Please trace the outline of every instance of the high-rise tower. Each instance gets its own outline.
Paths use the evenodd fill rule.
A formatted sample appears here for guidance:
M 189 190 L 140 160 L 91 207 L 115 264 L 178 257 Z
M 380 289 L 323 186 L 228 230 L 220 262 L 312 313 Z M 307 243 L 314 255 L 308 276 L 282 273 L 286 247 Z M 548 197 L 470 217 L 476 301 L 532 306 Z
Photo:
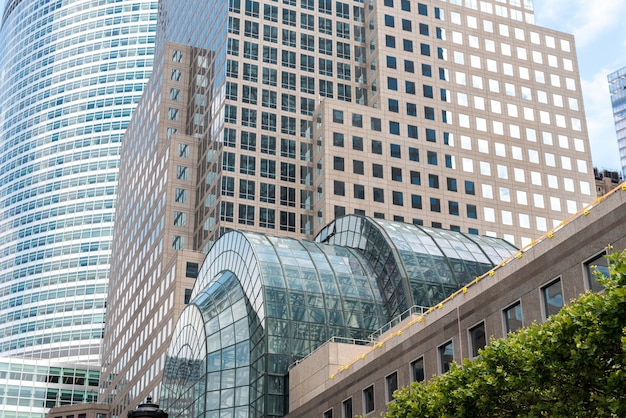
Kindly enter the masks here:
M 0 41 L 0 355 L 10 364 L 15 358 L 25 359 L 24 374 L 34 361 L 47 371 L 49 366 L 61 361 L 69 374 L 72 367 L 98 367 L 105 312 L 112 230 L 114 221 L 120 145 L 127 125 L 152 70 L 158 1 L 82 0 L 45 1 L 25 0 L 8 0 L 2 18 Z M 1 409 L 5 411 L 27 411 L 42 417 L 46 407 L 81 400 L 73 397 L 70 384 L 68 396 L 52 396 L 50 403 L 35 389 L 31 403 L 24 392 Z M 40 379 L 49 383 L 82 384 L 87 381 L 71 371 L 71 377 Z M 47 387 L 42 383 L 34 387 Z
M 614 116 L 615 125 L 620 156 L 622 177 L 626 179 L 626 67 L 623 68 L 608 75 L 608 79 Z

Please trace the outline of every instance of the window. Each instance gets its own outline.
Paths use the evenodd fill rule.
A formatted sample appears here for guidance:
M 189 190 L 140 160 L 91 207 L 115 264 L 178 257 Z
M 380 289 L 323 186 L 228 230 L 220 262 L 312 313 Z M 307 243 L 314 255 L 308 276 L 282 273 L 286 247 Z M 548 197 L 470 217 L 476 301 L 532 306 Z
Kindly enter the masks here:
M 412 161 L 419 162 L 419 149 L 411 147 L 409 147 L 409 160 Z
M 264 183 L 260 183 L 260 201 L 272 204 L 275 204 L 276 200 L 275 193 L 275 185 L 273 184 Z
M 227 176 L 222 176 L 221 185 L 221 194 L 225 196 L 234 196 L 235 187 L 234 184 L 234 178 Z
M 604 275 L 604 276 L 609 277 L 608 262 L 607 258 L 605 257 L 606 253 L 602 251 L 602 253 L 598 255 L 584 263 L 584 267 L 585 271 L 588 289 L 592 290 L 594 292 L 599 292 L 604 290 L 604 286 L 599 283 L 596 278 L 593 272 L 598 271 Z
M 363 199 L 365 198 L 364 187 L 363 185 L 355 184 L 354 185 L 354 198 L 359 199 Z
M 387 402 L 390 402 L 394 400 L 393 398 L 393 394 L 398 388 L 398 377 L 397 372 L 393 372 L 393 373 L 387 376 L 386 376 L 385 380 L 386 386 L 386 398 Z
M 476 205 L 470 204 L 468 204 L 466 205 L 467 217 L 473 219 L 477 219 L 477 210 Z
M 516 303 L 503 310 L 504 319 L 505 325 L 505 331 L 507 334 L 516 330 L 523 326 L 523 322 L 522 311 L 520 302 L 516 302 Z
M 546 318 L 559 312 L 562 307 L 563 307 L 564 303 L 562 291 L 561 281 L 562 280 L 558 279 L 543 287 L 541 290 L 543 301 L 545 317 Z
M 364 147 L 363 146 L 363 138 L 358 136 L 353 136 L 352 139 L 352 149 L 354 150 L 363 151 Z
M 475 195 L 475 183 L 471 181 L 467 181 L 466 179 L 465 184 L 465 193 L 471 195 Z
M 421 179 L 420 172 L 411 170 L 410 173 L 410 180 L 411 184 L 416 185 L 421 185 Z
M 422 357 L 410 363 L 410 367 L 411 377 L 412 382 L 421 382 L 425 380 L 424 361 L 423 357 Z
M 440 372 L 445 373 L 449 370 L 452 363 L 454 359 L 453 350 L 453 344 L 451 340 L 445 344 L 439 347 L 438 348 L 439 358 Z
M 275 155 L 276 153 L 276 138 L 272 136 L 265 135 L 261 135 L 261 153 L 269 154 L 271 155 Z
M 478 351 L 486 346 L 487 344 L 484 321 L 480 323 L 469 329 L 470 351 L 472 359 L 473 358 L 478 356 Z
M 184 166 L 177 166 L 177 179 L 183 180 L 187 180 L 188 178 L 188 167 Z
M 430 210 L 433 212 L 441 212 L 441 206 L 440 199 L 431 197 L 430 200 Z
M 439 187 L 439 176 L 434 174 L 428 174 L 428 179 L 429 187 L 432 188 L 438 189 Z
M 240 179 L 240 188 L 239 197 L 243 199 L 252 200 L 254 200 L 255 196 L 255 182 L 251 180 Z
M 392 194 L 392 201 L 394 205 L 399 206 L 403 206 L 403 193 L 398 191 L 393 191 Z
M 411 207 L 415 209 L 422 209 L 422 198 L 420 195 L 416 195 L 412 194 L 411 197 Z
M 292 232 L 295 232 L 295 213 L 292 212 L 280 211 L 280 230 Z
M 280 186 L 280 204 L 284 206 L 286 206 L 295 207 L 295 203 L 296 197 L 295 199 L 296 194 L 295 189 L 296 188 Z
M 437 157 L 437 153 L 433 151 L 427 151 L 427 160 L 428 164 L 433 165 L 438 165 Z
M 363 390 L 363 409 L 366 414 L 374 411 L 375 408 L 374 403 L 374 386 L 372 385 Z
M 262 228 L 275 229 L 275 210 L 267 208 L 259 208 L 259 226 Z
M 240 160 L 240 173 L 242 174 L 255 175 L 255 166 L 256 160 L 254 156 L 241 155 Z
M 364 173 L 364 165 L 363 161 L 357 160 L 353 160 L 353 173 L 355 174 L 359 174 L 363 175 Z
M 382 142 L 377 140 L 372 140 L 371 143 L 372 153 L 382 155 Z
M 344 400 L 342 403 L 342 418 L 353 418 L 352 398 L 351 398 Z
M 254 212 L 255 206 L 249 205 L 239 204 L 239 210 L 238 223 L 246 225 L 254 225 Z
M 375 202 L 384 203 L 384 191 L 382 188 L 378 188 L 374 187 L 373 190 L 373 199 Z
M 401 149 L 400 145 L 396 144 L 390 144 L 390 154 L 392 158 L 401 158 Z
M 295 182 L 296 173 L 295 169 L 296 165 L 291 163 L 281 162 L 281 181 Z
M 187 190 L 178 188 L 176 188 L 175 195 L 175 202 L 180 203 L 185 203 L 187 200 Z
M 373 163 L 372 166 L 372 173 L 373 177 L 379 178 L 383 178 L 383 166 L 380 164 Z
M 185 226 L 186 224 L 186 212 L 174 211 L 174 215 L 173 224 L 175 226 Z
M 459 216 L 459 203 L 454 201 L 449 201 L 449 214 L 455 216 Z
M 323 414 L 323 418 L 333 418 L 333 410 L 331 409 L 326 411 Z
M 447 189 L 450 191 L 457 192 L 457 180 L 453 178 L 449 178 L 449 177 L 445 180 L 447 180 Z

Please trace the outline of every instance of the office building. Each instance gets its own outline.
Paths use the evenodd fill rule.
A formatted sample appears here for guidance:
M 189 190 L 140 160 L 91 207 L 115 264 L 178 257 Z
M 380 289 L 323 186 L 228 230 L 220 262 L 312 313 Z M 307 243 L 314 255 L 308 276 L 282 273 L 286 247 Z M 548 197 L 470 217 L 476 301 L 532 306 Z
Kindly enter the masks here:
M 233 229 L 310 240 L 335 218 L 350 214 L 500 239 L 521 247 L 557 225 L 596 198 L 573 36 L 535 26 L 532 2 L 403 0 L 364 3 L 323 0 L 247 1 L 161 1 L 154 72 L 121 152 L 129 179 L 121 178 L 115 247 L 103 357 L 103 401 L 111 402 L 117 416 L 150 393 L 159 401 L 158 384 L 164 365 L 163 349 L 171 335 L 170 319 L 183 307 L 193 279 L 185 277 L 188 263 L 199 262 L 221 235 Z M 167 308 L 160 307 L 155 300 L 162 296 Z
M 620 156 L 622 178 L 626 177 L 626 106 L 626 67 L 607 75 L 608 80 L 614 116 L 615 125 L 617 137 Z
M 99 368 L 99 354 L 104 325 L 111 241 L 114 219 L 120 145 L 124 132 L 151 72 L 158 1 L 79 0 L 68 2 L 44 2 L 32 0 L 7 0 L 5 4 L 0 35 L 0 66 L 3 75 L 0 86 L 0 353 L 2 363 L 13 364 L 20 359 L 37 361 L 37 370 L 52 369 L 58 362 L 76 373 L 88 374 Z M 28 400 L 30 391 L 22 390 L 17 403 L 7 397 L 1 407 L 3 416 L 43 417 L 51 403 L 35 394 Z M 64 395 L 56 405 L 66 404 L 67 399 Z M 63 388 L 72 391 L 72 384 Z
M 152 78 L 125 135 L 126 140 L 122 146 L 119 187 L 113 243 L 107 316 L 102 351 L 102 389 L 100 402 L 110 404 L 113 416 L 124 416 L 149 396 L 159 400 L 159 387 L 168 341 L 179 314 L 189 299 L 204 254 L 187 248 L 193 237 L 196 172 L 189 163 L 197 159 L 197 139 L 184 135 L 186 114 L 187 92 L 185 87 L 191 68 L 192 48 L 168 43 L 164 50 L 170 59 L 155 64 Z M 177 104 L 180 108 L 172 107 L 172 103 Z
M 186 134 L 199 139 L 198 184 L 197 226 L 191 247 L 207 251 L 211 243 L 227 229 L 242 228 L 310 238 L 337 215 L 355 213 L 506 238 L 517 246 L 524 245 L 593 200 L 593 176 L 573 36 L 533 25 L 532 3 L 468 2 L 417 2 L 400 0 L 365 4 L 324 1 L 286 1 L 279 4 L 251 1 L 208 2 L 192 14 L 184 4 L 163 2 L 163 39 L 195 47 L 193 61 L 204 60 L 209 71 L 191 76 Z M 209 26 L 199 21 L 210 11 Z

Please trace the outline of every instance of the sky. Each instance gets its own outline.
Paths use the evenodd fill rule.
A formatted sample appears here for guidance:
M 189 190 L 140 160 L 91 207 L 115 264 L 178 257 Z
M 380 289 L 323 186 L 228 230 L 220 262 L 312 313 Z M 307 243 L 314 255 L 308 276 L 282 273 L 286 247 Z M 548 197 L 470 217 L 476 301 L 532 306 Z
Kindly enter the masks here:
M 593 164 L 600 169 L 621 170 L 607 78 L 608 74 L 626 66 L 626 0 L 534 0 L 535 20 L 538 25 L 575 35 L 577 55 L 583 93 L 584 103 L 591 148 Z

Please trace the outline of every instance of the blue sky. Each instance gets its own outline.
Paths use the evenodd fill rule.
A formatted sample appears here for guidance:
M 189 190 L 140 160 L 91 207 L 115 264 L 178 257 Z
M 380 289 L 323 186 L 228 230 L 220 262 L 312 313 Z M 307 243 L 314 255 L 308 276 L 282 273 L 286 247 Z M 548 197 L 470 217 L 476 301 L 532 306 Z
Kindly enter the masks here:
M 594 166 L 616 170 L 621 169 L 606 74 L 626 66 L 626 0 L 534 0 L 536 24 L 575 35 L 577 55 L 583 91 L 585 109 Z

